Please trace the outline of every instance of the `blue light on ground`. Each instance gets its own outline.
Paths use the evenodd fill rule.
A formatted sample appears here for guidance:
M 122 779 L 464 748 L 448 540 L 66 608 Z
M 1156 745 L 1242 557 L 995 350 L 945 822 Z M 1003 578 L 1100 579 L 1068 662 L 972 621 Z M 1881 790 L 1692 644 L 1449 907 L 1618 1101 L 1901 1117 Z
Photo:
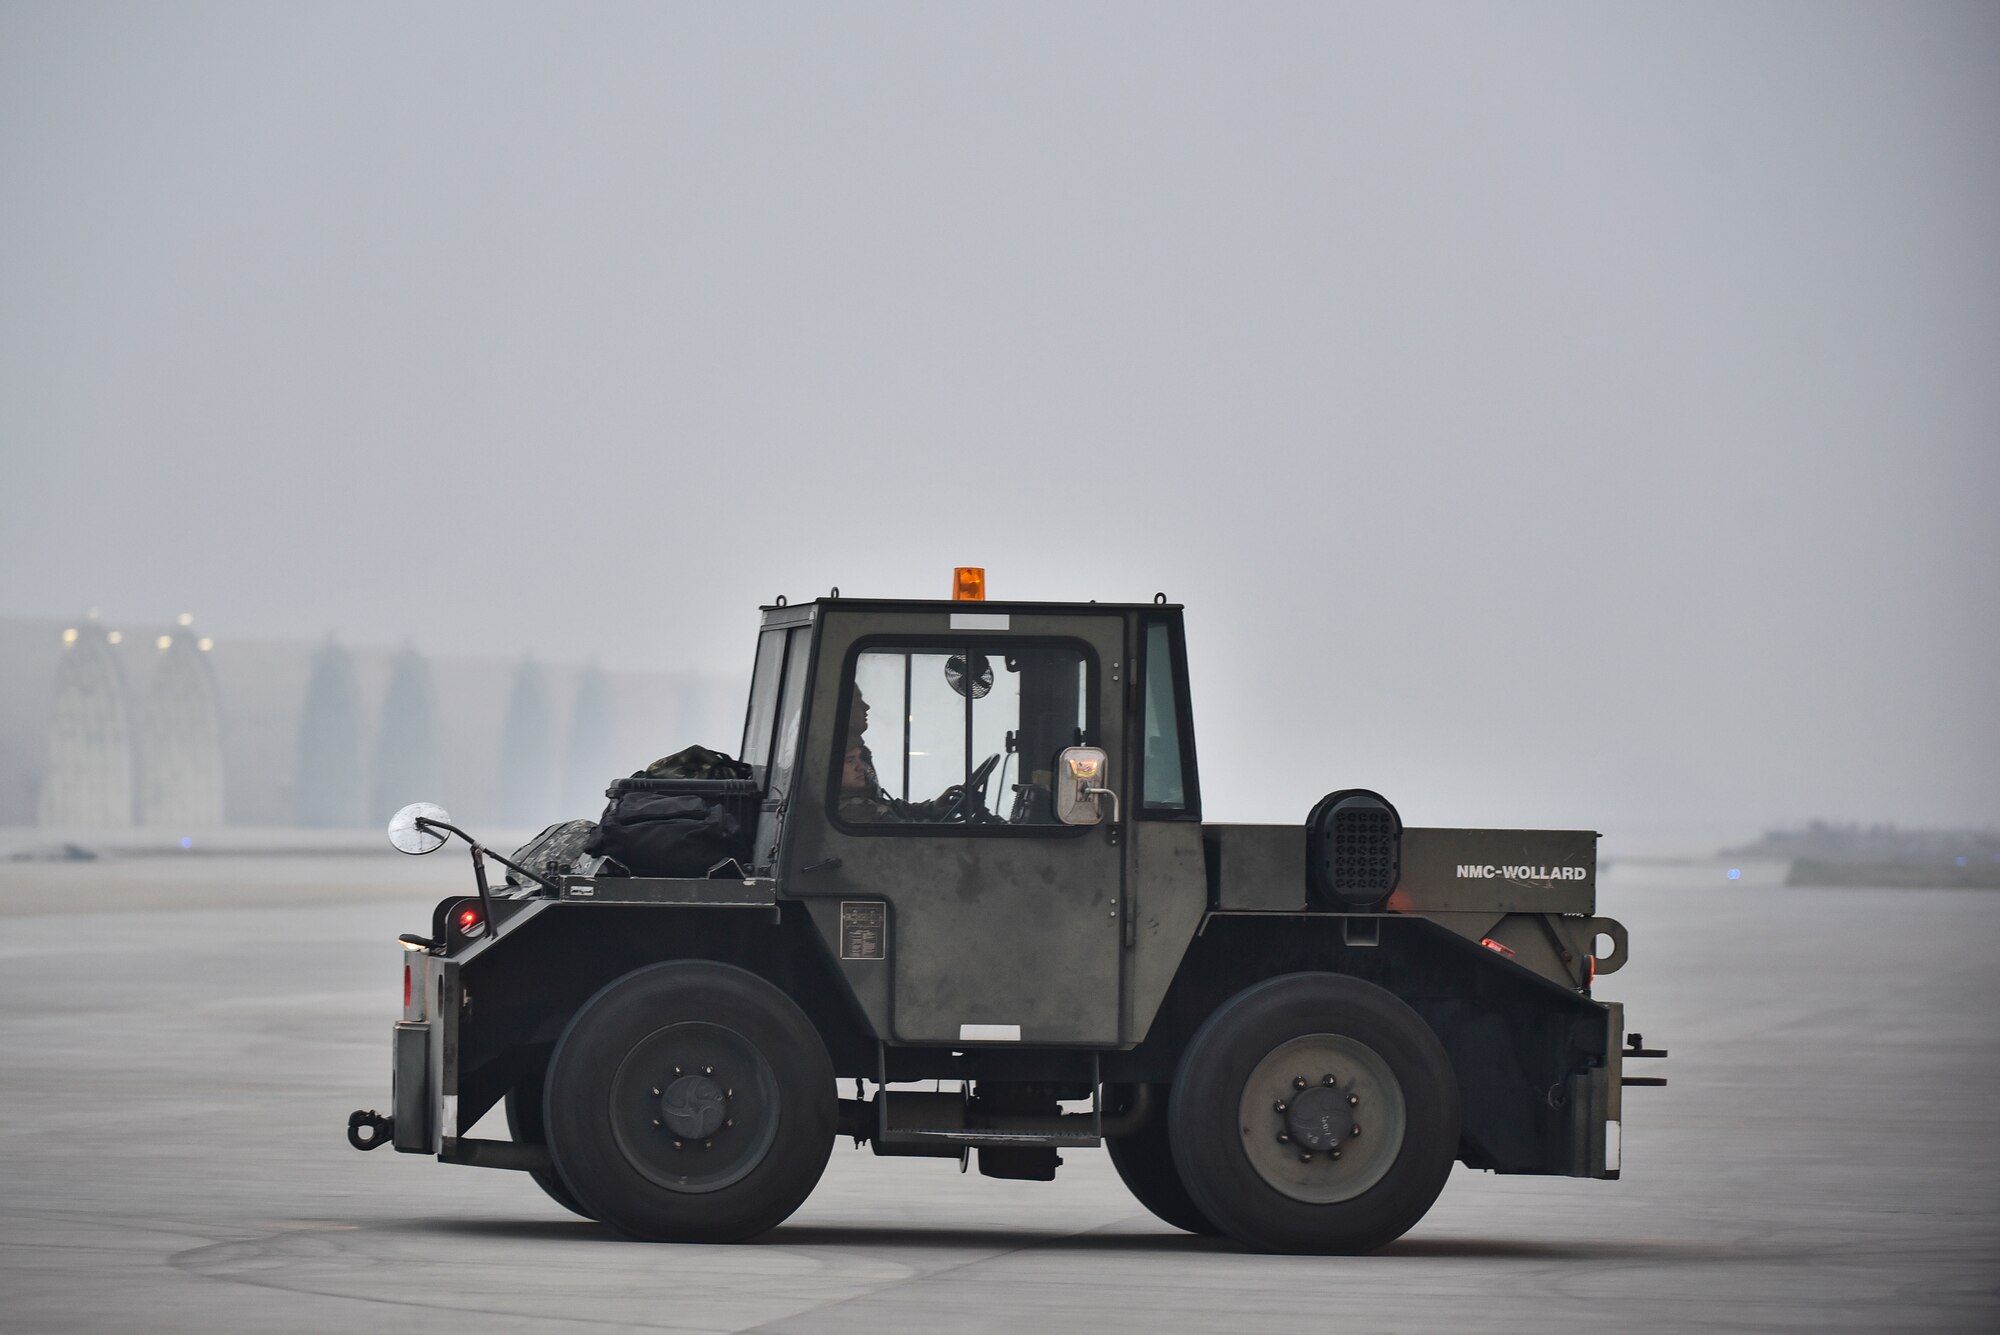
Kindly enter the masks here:
M 191 849 L 192 841 L 190 837 L 183 836 L 179 841 L 180 845 L 183 849 Z
M 1741 869 L 1732 867 L 1727 870 L 1727 878 L 1733 881 L 1741 878 Z

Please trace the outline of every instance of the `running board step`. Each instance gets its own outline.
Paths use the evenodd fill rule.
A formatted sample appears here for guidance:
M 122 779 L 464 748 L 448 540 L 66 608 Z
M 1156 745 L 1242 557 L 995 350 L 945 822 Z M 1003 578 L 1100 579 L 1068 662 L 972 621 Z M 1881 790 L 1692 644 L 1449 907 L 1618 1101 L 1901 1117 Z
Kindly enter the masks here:
M 971 1147 L 1021 1147 L 1089 1148 L 1101 1145 L 1101 1137 L 1088 1130 L 1058 1131 L 953 1128 L 941 1129 L 892 1128 L 885 1132 L 882 1139 L 885 1144 L 926 1144 Z
M 1096 1111 L 1083 1114 L 986 1114 L 962 1092 L 878 1091 L 874 1100 L 875 1129 L 871 1137 L 879 1154 L 951 1155 L 968 1148 L 1086 1148 L 1101 1145 L 1107 1128 L 1105 1119 Z

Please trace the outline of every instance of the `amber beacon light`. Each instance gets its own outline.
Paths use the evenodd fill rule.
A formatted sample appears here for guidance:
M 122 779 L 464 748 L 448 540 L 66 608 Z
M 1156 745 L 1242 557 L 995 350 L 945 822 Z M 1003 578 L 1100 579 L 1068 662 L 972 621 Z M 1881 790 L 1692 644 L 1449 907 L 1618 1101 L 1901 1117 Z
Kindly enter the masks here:
M 954 573 L 952 598 L 956 601 L 983 601 L 985 597 L 985 581 L 983 568 L 975 567 L 956 567 Z

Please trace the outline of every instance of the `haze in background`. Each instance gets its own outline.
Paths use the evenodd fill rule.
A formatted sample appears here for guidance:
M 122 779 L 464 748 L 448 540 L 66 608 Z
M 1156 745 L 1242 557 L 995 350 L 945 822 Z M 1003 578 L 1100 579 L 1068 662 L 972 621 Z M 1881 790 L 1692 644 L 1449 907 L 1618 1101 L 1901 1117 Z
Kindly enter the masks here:
M 953 564 L 985 565 L 992 597 L 1185 601 L 1210 816 L 1291 821 L 1329 787 L 1378 787 L 1415 823 L 1754 828 L 1810 815 L 1989 825 L 2000 815 L 2000 617 L 2000 7 L 1920 4 L 1656 7 L 934 6 L 4 5 L 0 19 L 0 614 L 161 618 L 192 608 L 216 637 L 314 639 L 746 676 L 757 602 L 818 595 L 943 596 Z

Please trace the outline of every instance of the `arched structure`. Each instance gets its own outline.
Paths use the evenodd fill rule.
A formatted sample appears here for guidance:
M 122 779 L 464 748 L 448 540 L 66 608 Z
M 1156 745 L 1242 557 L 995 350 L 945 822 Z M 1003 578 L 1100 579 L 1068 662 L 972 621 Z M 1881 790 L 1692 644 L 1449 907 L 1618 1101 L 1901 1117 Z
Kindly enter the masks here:
M 313 658 L 300 721 L 298 797 L 300 824 L 318 827 L 352 827 L 364 824 L 366 795 L 362 765 L 363 728 L 361 698 L 352 657 L 329 636 Z
M 64 632 L 64 653 L 58 671 L 47 736 L 46 761 L 37 807 L 38 824 L 49 827 L 104 828 L 131 826 L 134 816 L 134 760 L 126 682 L 111 646 L 116 632 L 108 632 L 93 620 Z
M 224 767 L 220 697 L 204 640 L 183 626 L 155 641 L 158 657 L 150 689 L 141 751 L 140 818 L 145 826 L 187 829 L 220 826 L 224 820 Z
M 515 670 L 503 729 L 501 755 L 501 820 L 512 827 L 543 826 L 557 817 L 551 810 L 554 788 L 553 728 L 547 683 L 541 668 L 531 660 L 523 660 Z
M 566 814 L 582 815 L 595 812 L 608 783 L 646 760 L 627 760 L 625 771 L 619 770 L 614 748 L 614 727 L 609 683 L 603 671 L 593 664 L 584 668 L 578 677 L 563 771 L 564 783 L 561 799 Z
M 428 661 L 412 647 L 406 645 L 394 658 L 377 722 L 369 818 L 384 823 L 400 808 L 414 801 L 442 801 L 438 790 L 436 697 Z

